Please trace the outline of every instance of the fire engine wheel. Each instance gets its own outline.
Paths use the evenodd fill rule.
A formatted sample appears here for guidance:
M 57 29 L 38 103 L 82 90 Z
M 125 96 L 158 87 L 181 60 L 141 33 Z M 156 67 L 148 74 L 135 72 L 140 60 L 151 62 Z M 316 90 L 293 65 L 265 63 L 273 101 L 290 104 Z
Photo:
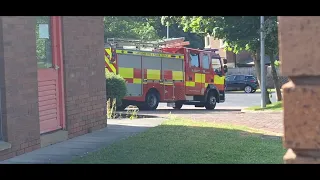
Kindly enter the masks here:
M 149 92 L 146 96 L 146 101 L 143 106 L 142 109 L 149 110 L 153 110 L 157 109 L 157 108 L 159 104 L 159 98 L 160 100 L 158 93 L 153 91 Z
M 216 97 L 214 92 L 211 91 L 211 93 L 210 91 L 207 97 L 207 102 L 205 103 L 205 107 L 207 110 L 211 110 L 215 109 L 217 101 Z

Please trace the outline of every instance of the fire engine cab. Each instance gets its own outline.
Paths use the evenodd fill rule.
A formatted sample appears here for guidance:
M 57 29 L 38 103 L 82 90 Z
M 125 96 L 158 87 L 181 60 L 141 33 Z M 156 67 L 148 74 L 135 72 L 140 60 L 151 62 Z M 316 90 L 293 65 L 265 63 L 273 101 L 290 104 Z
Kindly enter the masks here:
M 225 100 L 225 74 L 227 70 L 226 59 L 222 60 L 217 52 L 217 49 L 204 49 L 204 50 L 188 48 L 183 46 L 190 44 L 182 38 L 171 39 L 155 42 L 150 42 L 139 40 L 132 40 L 113 38 L 108 38 L 105 48 L 105 56 L 106 72 L 118 74 L 126 80 L 127 86 L 127 95 L 122 101 L 122 106 L 117 108 L 125 109 L 128 105 L 135 105 L 144 110 L 155 110 L 160 102 L 166 102 L 168 106 L 172 107 L 175 109 L 181 109 L 183 105 L 195 105 L 195 107 L 204 107 L 209 110 L 213 110 L 217 103 L 223 103 Z

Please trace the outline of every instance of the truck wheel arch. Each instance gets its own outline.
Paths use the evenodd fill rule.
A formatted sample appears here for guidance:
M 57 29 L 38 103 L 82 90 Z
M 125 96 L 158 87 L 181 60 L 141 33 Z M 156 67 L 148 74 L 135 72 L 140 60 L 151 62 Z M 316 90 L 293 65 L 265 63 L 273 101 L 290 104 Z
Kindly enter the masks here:
M 219 93 L 220 95 L 218 88 L 213 84 L 209 84 L 207 88 L 204 96 L 204 100 L 206 100 L 209 93 L 213 91 L 217 96 L 216 99 L 217 97 L 217 102 L 220 102 L 220 97 Z
M 151 88 L 147 91 L 146 95 L 149 93 L 153 92 L 157 94 L 160 101 L 161 99 L 161 95 L 159 91 L 155 88 Z

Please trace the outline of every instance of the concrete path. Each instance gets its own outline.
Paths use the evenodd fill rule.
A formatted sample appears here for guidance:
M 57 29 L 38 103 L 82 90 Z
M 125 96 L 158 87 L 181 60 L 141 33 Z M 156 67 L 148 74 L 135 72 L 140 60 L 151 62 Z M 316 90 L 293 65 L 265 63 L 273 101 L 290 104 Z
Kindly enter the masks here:
M 66 163 L 77 157 L 80 157 L 92 152 L 96 151 L 109 145 L 118 140 L 124 139 L 128 137 L 144 131 L 151 127 L 159 126 L 165 119 L 161 118 L 147 118 L 145 119 L 139 119 L 131 120 L 127 119 L 117 120 L 108 120 L 108 127 L 97 131 L 56 144 L 27 153 L 4 161 L 0 161 L 0 164 L 44 164 L 53 163 L 57 164 Z

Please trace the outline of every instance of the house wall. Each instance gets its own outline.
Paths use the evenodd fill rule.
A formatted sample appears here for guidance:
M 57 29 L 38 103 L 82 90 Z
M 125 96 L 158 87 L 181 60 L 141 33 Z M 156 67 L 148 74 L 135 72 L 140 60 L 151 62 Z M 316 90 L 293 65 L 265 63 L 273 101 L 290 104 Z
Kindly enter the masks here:
M 285 164 L 320 164 L 319 151 L 319 143 L 320 139 L 319 132 L 320 119 L 319 121 L 320 87 L 320 60 L 319 62 L 320 53 L 319 49 L 320 39 L 319 29 L 320 25 L 320 16 L 278 16 L 278 21 L 279 53 L 282 61 L 281 72 L 286 76 L 290 77 L 291 81 L 284 86 L 283 93 L 283 124 L 284 128 L 283 143 L 285 149 L 288 149 L 283 158 Z
M 62 20 L 64 65 L 65 65 L 65 77 L 66 111 L 67 128 L 69 133 L 69 138 L 75 137 L 106 126 L 106 88 L 104 56 L 104 25 L 102 16 L 64 16 Z
M 40 136 L 39 117 L 38 102 L 37 69 L 36 50 L 35 27 L 35 18 L 30 16 L 12 16 L 8 17 L 2 16 L 0 18 L 0 70 L 1 100 L 3 127 L 3 141 L 11 143 L 11 148 L 1 151 L 0 152 L 0 160 L 10 158 L 36 149 L 40 147 Z
M 3 122 L 3 140 L 0 140 L 0 161 L 6 159 L 40 148 L 40 133 L 38 99 L 38 70 L 36 54 L 36 38 L 35 33 L 36 21 L 35 17 L 16 16 L 6 17 L 0 16 L 0 81 L 1 103 L 2 110 L 1 115 Z M 62 39 L 64 67 L 64 76 L 66 120 L 66 129 L 68 132 L 68 138 L 72 138 L 106 126 L 105 108 L 106 106 L 106 85 L 104 69 L 104 28 L 102 16 L 62 16 Z M 10 144 L 12 148 L 1 149 L 1 144 Z

